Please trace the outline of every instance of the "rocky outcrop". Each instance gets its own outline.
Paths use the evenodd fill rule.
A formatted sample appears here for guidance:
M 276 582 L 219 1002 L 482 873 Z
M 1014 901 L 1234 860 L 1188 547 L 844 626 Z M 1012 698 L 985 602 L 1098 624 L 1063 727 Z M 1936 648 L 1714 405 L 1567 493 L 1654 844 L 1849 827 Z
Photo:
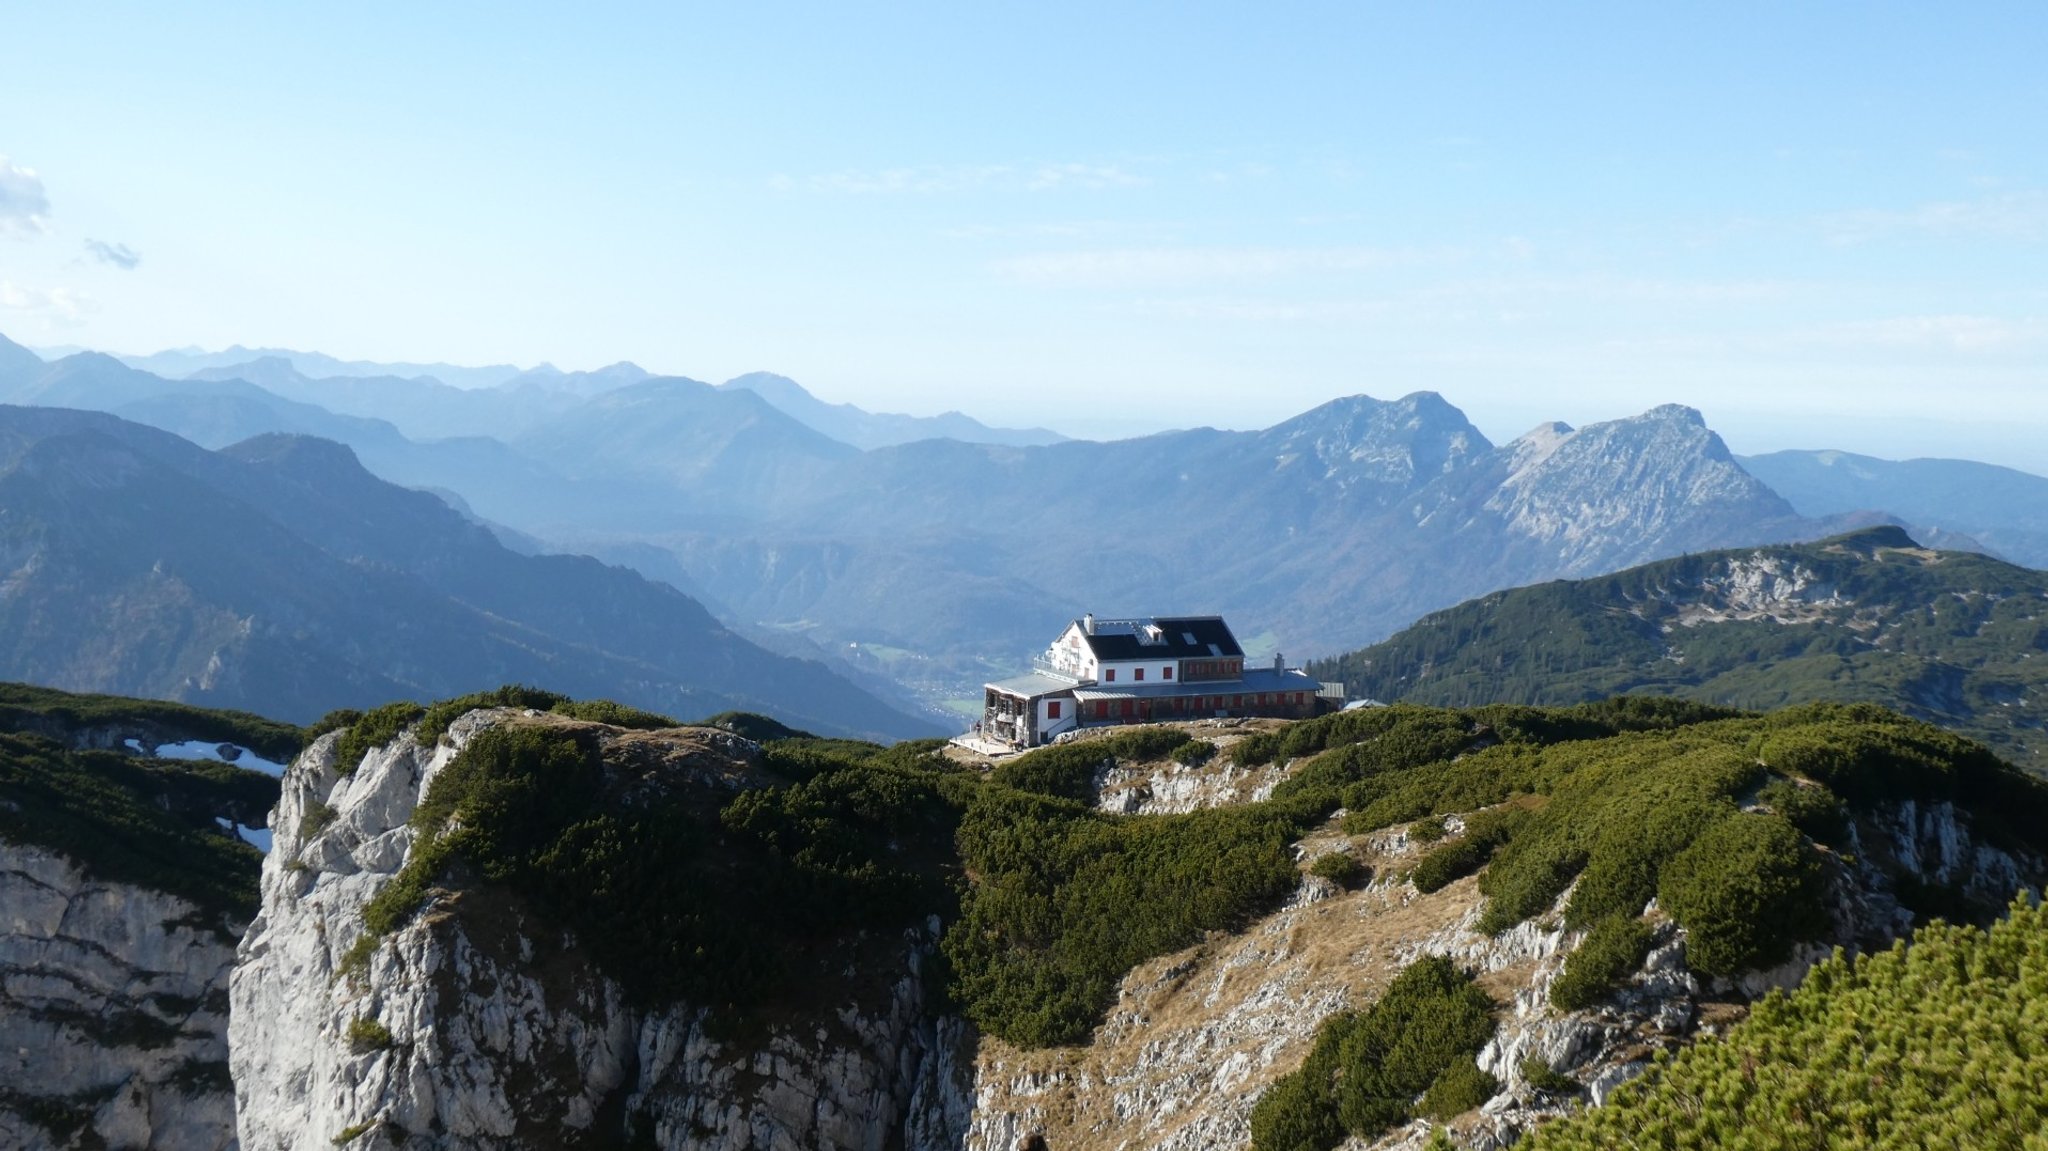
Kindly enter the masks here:
M 251 1151 L 325 1151 L 333 1146 L 467 1148 L 611 1146 L 627 1133 L 660 1147 L 792 1149 L 957 1146 L 966 1111 L 962 1085 L 971 1039 L 927 1011 L 922 970 L 936 939 L 936 922 L 906 933 L 852 1001 L 827 1014 L 747 1022 L 741 1035 L 690 1003 L 649 1010 L 637 1005 L 559 930 L 531 916 L 510 896 L 482 886 L 450 893 L 388 937 L 364 942 L 363 906 L 397 874 L 417 844 L 408 819 L 434 777 L 483 726 L 520 720 L 503 710 L 473 713 L 454 724 L 441 746 L 423 750 L 406 738 L 371 753 L 353 774 L 339 773 L 333 736 L 316 743 L 289 768 L 275 824 L 277 848 L 264 865 L 262 910 L 244 941 L 233 983 L 233 1062 L 243 1146 Z M 746 777 L 745 740 L 708 731 L 682 752 L 694 786 L 735 787 Z
M 1125 763 L 1109 757 L 1095 780 L 1096 806 L 1103 811 L 1122 814 L 1174 814 L 1265 800 L 1287 773 L 1283 763 L 1244 768 L 1230 759 L 1229 748 L 1258 726 L 1239 719 L 1190 721 L 1182 728 L 1192 737 L 1211 742 L 1217 750 L 1201 763 L 1183 763 L 1173 760 Z
M 235 953 L 233 927 L 214 922 L 183 899 L 144 888 L 96 881 L 65 856 L 40 848 L 0 842 L 0 1088 L 0 1146 L 24 1149 L 82 1147 L 215 1151 L 235 1144 L 234 1098 L 228 1078 L 227 984 Z

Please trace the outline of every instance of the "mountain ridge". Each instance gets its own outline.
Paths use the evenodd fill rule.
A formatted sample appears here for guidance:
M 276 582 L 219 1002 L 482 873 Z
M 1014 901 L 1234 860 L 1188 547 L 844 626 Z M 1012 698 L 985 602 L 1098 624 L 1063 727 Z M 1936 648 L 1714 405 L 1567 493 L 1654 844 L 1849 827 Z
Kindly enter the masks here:
M 1755 709 L 1811 700 L 1878 703 L 1970 735 L 2037 772 L 2048 772 L 2048 741 L 2037 696 L 2048 683 L 2048 664 L 2036 670 L 2031 659 L 2048 641 L 2048 574 L 1976 553 L 1924 549 L 1900 526 L 1879 526 L 1802 545 L 1736 548 L 1697 553 L 1584 579 L 1555 581 L 1491 593 L 1427 616 L 1381 643 L 1310 664 L 1311 671 L 1369 697 L 1441 704 L 1479 700 L 1558 705 L 1624 693 L 1650 693 Z
M 773 656 L 733 636 L 683 593 L 583 556 L 519 556 L 432 495 L 393 487 L 365 472 L 345 446 L 277 435 L 212 453 L 163 432 L 95 413 L 0 406 L 0 550 L 11 572 L 0 585 L 4 675 L 73 688 L 192 699 L 309 719 L 331 708 L 544 677 L 585 696 L 615 696 L 642 706 L 693 713 L 745 708 L 783 712 L 813 728 L 903 736 L 932 732 L 817 665 Z

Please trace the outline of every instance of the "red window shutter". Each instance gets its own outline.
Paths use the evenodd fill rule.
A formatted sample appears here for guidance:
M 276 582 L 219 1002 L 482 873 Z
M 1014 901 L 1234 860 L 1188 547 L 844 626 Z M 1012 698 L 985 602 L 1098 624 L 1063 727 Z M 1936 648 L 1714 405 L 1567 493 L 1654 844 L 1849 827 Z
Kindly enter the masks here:
M 1134 670 L 1134 680 L 1141 682 L 1145 679 L 1145 669 L 1141 667 Z
M 1162 678 L 1166 680 L 1173 680 L 1173 668 L 1169 666 L 1162 669 Z
M 1104 682 L 1114 682 L 1116 678 L 1116 670 L 1112 668 L 1105 671 Z
M 1108 701 L 1096 701 L 1096 718 L 1107 718 L 1108 714 Z
M 1058 719 L 1061 715 L 1061 701 L 1054 700 L 1048 702 L 1048 719 Z

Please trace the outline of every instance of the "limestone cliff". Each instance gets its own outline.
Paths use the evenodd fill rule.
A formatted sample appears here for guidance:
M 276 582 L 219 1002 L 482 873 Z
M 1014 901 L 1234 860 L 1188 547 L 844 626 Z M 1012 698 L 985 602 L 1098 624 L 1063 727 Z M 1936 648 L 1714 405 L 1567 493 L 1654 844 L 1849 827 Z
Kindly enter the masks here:
M 965 1114 L 959 1028 L 930 1017 L 921 973 L 936 937 L 936 921 L 882 949 L 892 960 L 864 974 L 863 990 L 822 1015 L 721 1024 L 703 1006 L 639 1006 L 568 937 L 500 890 L 450 880 L 424 913 L 380 940 L 366 940 L 362 911 L 420 845 L 409 819 L 435 777 L 479 730 L 495 724 L 551 722 L 501 710 L 470 713 L 431 749 L 404 738 L 374 751 L 349 775 L 336 762 L 338 735 L 319 740 L 288 769 L 275 826 L 277 848 L 264 866 L 261 912 L 246 935 L 232 985 L 232 1058 L 243 1147 L 253 1151 L 323 1151 L 334 1146 L 468 1148 L 613 1146 L 629 1135 L 644 1146 L 711 1148 L 956 1147 Z M 686 786 L 733 789 L 750 777 L 753 744 L 721 731 L 625 732 L 605 733 L 606 748 L 651 744 Z
M 0 841 L 0 1087 L 0 1146 L 23 1149 L 81 1147 L 214 1151 L 235 1146 L 234 1100 L 228 1077 L 227 990 L 236 938 L 188 901 L 148 888 L 90 878 L 73 859 L 46 849 Z

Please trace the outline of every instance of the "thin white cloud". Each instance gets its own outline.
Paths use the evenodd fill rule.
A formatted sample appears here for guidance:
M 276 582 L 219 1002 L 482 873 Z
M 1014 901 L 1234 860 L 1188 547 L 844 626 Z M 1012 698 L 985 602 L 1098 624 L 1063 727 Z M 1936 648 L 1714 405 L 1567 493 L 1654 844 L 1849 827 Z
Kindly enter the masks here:
M 806 187 L 813 191 L 860 195 L 929 195 L 953 193 L 986 186 L 1013 174 L 1013 170 L 1002 166 L 977 167 L 930 167 L 871 170 L 851 170 L 811 177 L 803 182 L 791 181 L 789 187 Z
M 1067 189 L 1098 190 L 1142 185 L 1146 180 L 1120 166 L 1069 162 L 1032 165 L 980 165 L 924 166 L 877 169 L 853 169 L 805 177 L 780 174 L 767 181 L 770 190 L 785 194 L 801 191 L 862 196 L 916 195 L 923 196 L 954 194 L 982 189 L 1040 191 Z
M 98 308 L 98 302 L 88 294 L 61 287 L 48 289 L 19 285 L 11 281 L 0 280 L 0 309 L 43 320 L 47 326 L 52 324 L 65 325 L 76 323 Z
M 46 229 L 50 206 L 44 184 L 36 171 L 16 165 L 5 155 L 0 155 L 0 235 L 25 235 L 39 233 Z
M 1029 190 L 1037 191 L 1068 187 L 1092 190 L 1136 186 L 1146 183 L 1143 179 L 1113 165 L 1095 165 L 1076 163 L 1043 165 L 1033 171 L 1026 185 Z
M 1832 243 L 1858 244 L 1904 234 L 2034 241 L 2048 239 L 2048 192 L 2020 191 L 1974 200 L 1933 202 L 1904 210 L 1864 210 L 1834 214 L 1821 219 L 1822 230 Z
M 2048 319 L 2033 317 L 2006 317 L 1956 314 L 1902 316 L 1840 324 L 1817 330 L 1807 337 L 1811 342 L 1828 346 L 1993 356 L 2048 347 Z
M 1788 301 L 1803 290 L 1797 282 L 1777 280 L 1696 280 L 1598 275 L 1572 276 L 1516 276 L 1452 281 L 1418 290 L 1418 296 L 1449 299 L 1462 299 L 1548 301 L 1565 300 L 1698 305 Z M 1529 258 L 1512 240 L 1505 250 L 1515 260 Z
M 85 249 L 95 260 L 122 270 L 133 270 L 140 262 L 140 255 L 123 243 L 109 243 L 89 238 L 84 241 Z
M 1299 301 L 1222 298 L 1218 299 L 1143 299 L 1132 303 L 1132 310 L 1139 314 L 1188 320 L 1262 324 L 1283 323 L 1355 322 L 1386 319 L 1397 315 L 1397 304 L 1384 300 L 1333 300 Z
M 990 266 L 997 275 L 1018 282 L 1047 287 L 1108 288 L 1153 285 L 1178 285 L 1270 279 L 1298 274 L 1368 270 L 1416 261 L 1418 253 L 1359 246 L 1309 247 L 1151 247 L 1039 253 L 994 261 Z

